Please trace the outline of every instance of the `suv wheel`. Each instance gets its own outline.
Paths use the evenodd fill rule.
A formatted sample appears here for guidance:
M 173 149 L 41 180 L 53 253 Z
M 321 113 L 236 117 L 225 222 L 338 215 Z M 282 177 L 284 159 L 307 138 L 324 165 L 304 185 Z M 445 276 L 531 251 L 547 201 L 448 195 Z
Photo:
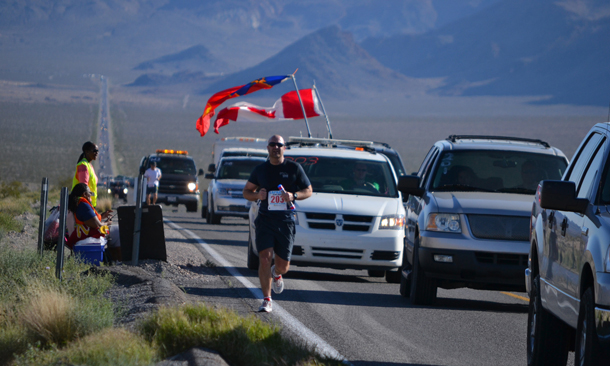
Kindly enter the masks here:
M 214 206 L 213 201 L 210 201 L 210 205 L 208 209 L 207 223 L 216 225 L 220 224 L 221 218 L 221 216 L 216 214 L 214 211 Z
M 566 365 L 568 353 L 568 338 L 566 326 L 558 319 L 542 307 L 540 295 L 540 277 L 538 274 L 532 281 L 532 293 L 529 304 L 527 338 L 527 362 L 528 366 L 548 365 Z
M 409 264 L 406 258 L 406 252 L 407 254 L 406 247 L 403 251 L 403 264 L 399 271 L 400 275 L 400 292 L 401 296 L 406 297 L 410 297 L 411 288 L 412 268 L 411 264 Z
M 207 208 L 206 206 L 202 206 L 201 215 L 201 216 L 203 219 L 207 219 Z
M 389 270 L 385 271 L 385 276 L 386 282 L 391 283 L 400 283 L 401 279 L 401 270 L 399 269 L 397 270 Z
M 577 329 L 576 334 L 575 357 L 574 364 L 580 366 L 598 365 L 600 360 L 600 349 L 596 332 L 595 315 L 594 313 L 595 309 L 593 290 L 590 286 L 584 293 L 581 299 Z
M 189 203 L 185 204 L 187 212 L 197 212 L 197 202 L 193 203 Z
M 259 266 L 259 257 L 254 253 L 253 249 L 253 245 L 251 237 L 251 235 L 249 232 L 248 243 L 248 250 L 247 265 L 248 269 L 253 270 L 258 270 Z
M 413 260 L 411 279 L 410 300 L 415 305 L 429 305 L 433 304 L 437 296 L 437 288 L 435 280 L 428 278 L 420 267 L 418 251 L 419 247 L 417 241 L 414 247 Z

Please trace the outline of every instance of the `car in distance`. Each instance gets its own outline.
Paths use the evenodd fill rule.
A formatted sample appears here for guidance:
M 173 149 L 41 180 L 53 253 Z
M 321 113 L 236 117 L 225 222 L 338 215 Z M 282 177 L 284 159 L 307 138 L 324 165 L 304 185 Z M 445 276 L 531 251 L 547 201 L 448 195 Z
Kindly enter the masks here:
M 312 185 L 313 193 L 308 199 L 295 201 L 296 233 L 290 265 L 343 269 L 354 269 L 367 270 L 370 277 L 385 277 L 387 282 L 398 283 L 404 237 L 404 208 L 401 195 L 397 188 L 398 178 L 388 157 L 378 152 L 340 148 L 334 140 L 308 138 L 304 141 L 297 141 L 291 136 L 284 157 L 302 165 Z M 248 268 L 257 269 L 259 264 L 254 224 L 258 211 L 258 205 L 253 202 L 249 213 Z M 360 185 L 352 183 L 351 176 L 357 172 L 365 177 L 365 183 Z
M 461 136 L 451 135 L 447 139 L 436 142 L 429 151 L 416 175 L 405 176 L 399 189 L 408 196 L 407 207 L 405 253 L 399 294 L 410 298 L 412 303 L 420 305 L 430 305 L 435 301 L 438 287 L 449 289 L 465 287 L 476 289 L 511 291 L 524 291 L 524 276 L 529 248 L 529 221 L 533 199 L 538 182 L 543 179 L 557 179 L 562 176 L 568 163 L 564 154 L 559 150 L 540 140 L 493 136 Z
M 225 157 L 220 159 L 218 166 L 214 173 L 208 173 L 205 177 L 210 180 L 209 186 L 207 190 L 207 199 L 208 205 L 202 208 L 202 217 L 205 213 L 206 222 L 210 224 L 220 224 L 222 216 L 230 216 L 247 218 L 250 205 L 248 201 L 243 197 L 243 190 L 250 175 L 256 166 L 265 162 L 266 158 L 258 157 L 237 156 L 233 157 Z
M 162 172 L 162 176 L 159 183 L 157 203 L 163 203 L 168 205 L 177 206 L 184 203 L 188 212 L 197 212 L 200 198 L 198 175 L 203 175 L 203 169 L 197 170 L 195 163 L 192 157 L 188 155 L 187 151 L 180 150 L 158 149 L 155 153 L 143 158 L 140 164 L 140 171 L 144 172 L 152 161 L 156 162 L 157 166 Z
M 561 180 L 543 180 L 538 188 L 534 201 L 531 217 L 530 251 L 526 279 L 527 291 L 530 297 L 527 336 L 527 365 L 565 365 L 569 350 L 575 350 L 575 365 L 608 365 L 608 349 L 610 337 L 610 163 L 608 159 L 610 147 L 610 124 L 601 123 L 594 126 L 583 140 Z

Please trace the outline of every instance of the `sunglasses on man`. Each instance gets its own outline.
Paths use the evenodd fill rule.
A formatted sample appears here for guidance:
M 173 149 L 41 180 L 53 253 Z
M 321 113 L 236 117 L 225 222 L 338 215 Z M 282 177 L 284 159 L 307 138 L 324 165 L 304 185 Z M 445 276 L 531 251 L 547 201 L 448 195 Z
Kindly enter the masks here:
M 280 148 L 286 146 L 282 143 L 271 142 L 267 145 L 270 147 L 278 147 Z

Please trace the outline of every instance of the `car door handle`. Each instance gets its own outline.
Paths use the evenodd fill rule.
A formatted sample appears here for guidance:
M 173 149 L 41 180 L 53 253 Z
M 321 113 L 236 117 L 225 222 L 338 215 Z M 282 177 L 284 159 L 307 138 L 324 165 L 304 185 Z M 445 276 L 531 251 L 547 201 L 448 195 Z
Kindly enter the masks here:
M 561 225 L 561 235 L 564 236 L 566 235 L 566 233 L 568 225 L 567 218 L 564 218 Z
M 581 235 L 584 236 L 588 236 L 588 232 L 589 230 L 588 228 L 583 226 L 581 229 Z
M 554 215 L 555 211 L 551 211 L 548 217 L 548 226 L 549 230 L 552 229 L 553 225 Z

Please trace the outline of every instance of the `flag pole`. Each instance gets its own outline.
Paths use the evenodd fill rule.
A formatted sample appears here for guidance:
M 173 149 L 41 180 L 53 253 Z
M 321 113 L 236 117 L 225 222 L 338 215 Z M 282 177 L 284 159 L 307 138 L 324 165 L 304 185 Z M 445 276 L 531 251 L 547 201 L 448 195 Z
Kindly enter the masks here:
M 294 74 L 293 75 L 292 73 L 291 78 L 293 81 L 298 98 L 300 102 L 301 107 L 306 124 L 307 129 L 308 133 L 308 137 L 310 138 L 312 137 L 308 122 L 306 115 L 306 114 L 302 99 L 301 98 Z
M 330 122 L 319 93 L 315 84 L 315 79 L 313 83 L 313 88 L 319 101 L 326 119 L 328 132 L 329 134 L 329 138 L 331 139 L 333 138 L 332 133 L 331 127 L 330 126 Z

